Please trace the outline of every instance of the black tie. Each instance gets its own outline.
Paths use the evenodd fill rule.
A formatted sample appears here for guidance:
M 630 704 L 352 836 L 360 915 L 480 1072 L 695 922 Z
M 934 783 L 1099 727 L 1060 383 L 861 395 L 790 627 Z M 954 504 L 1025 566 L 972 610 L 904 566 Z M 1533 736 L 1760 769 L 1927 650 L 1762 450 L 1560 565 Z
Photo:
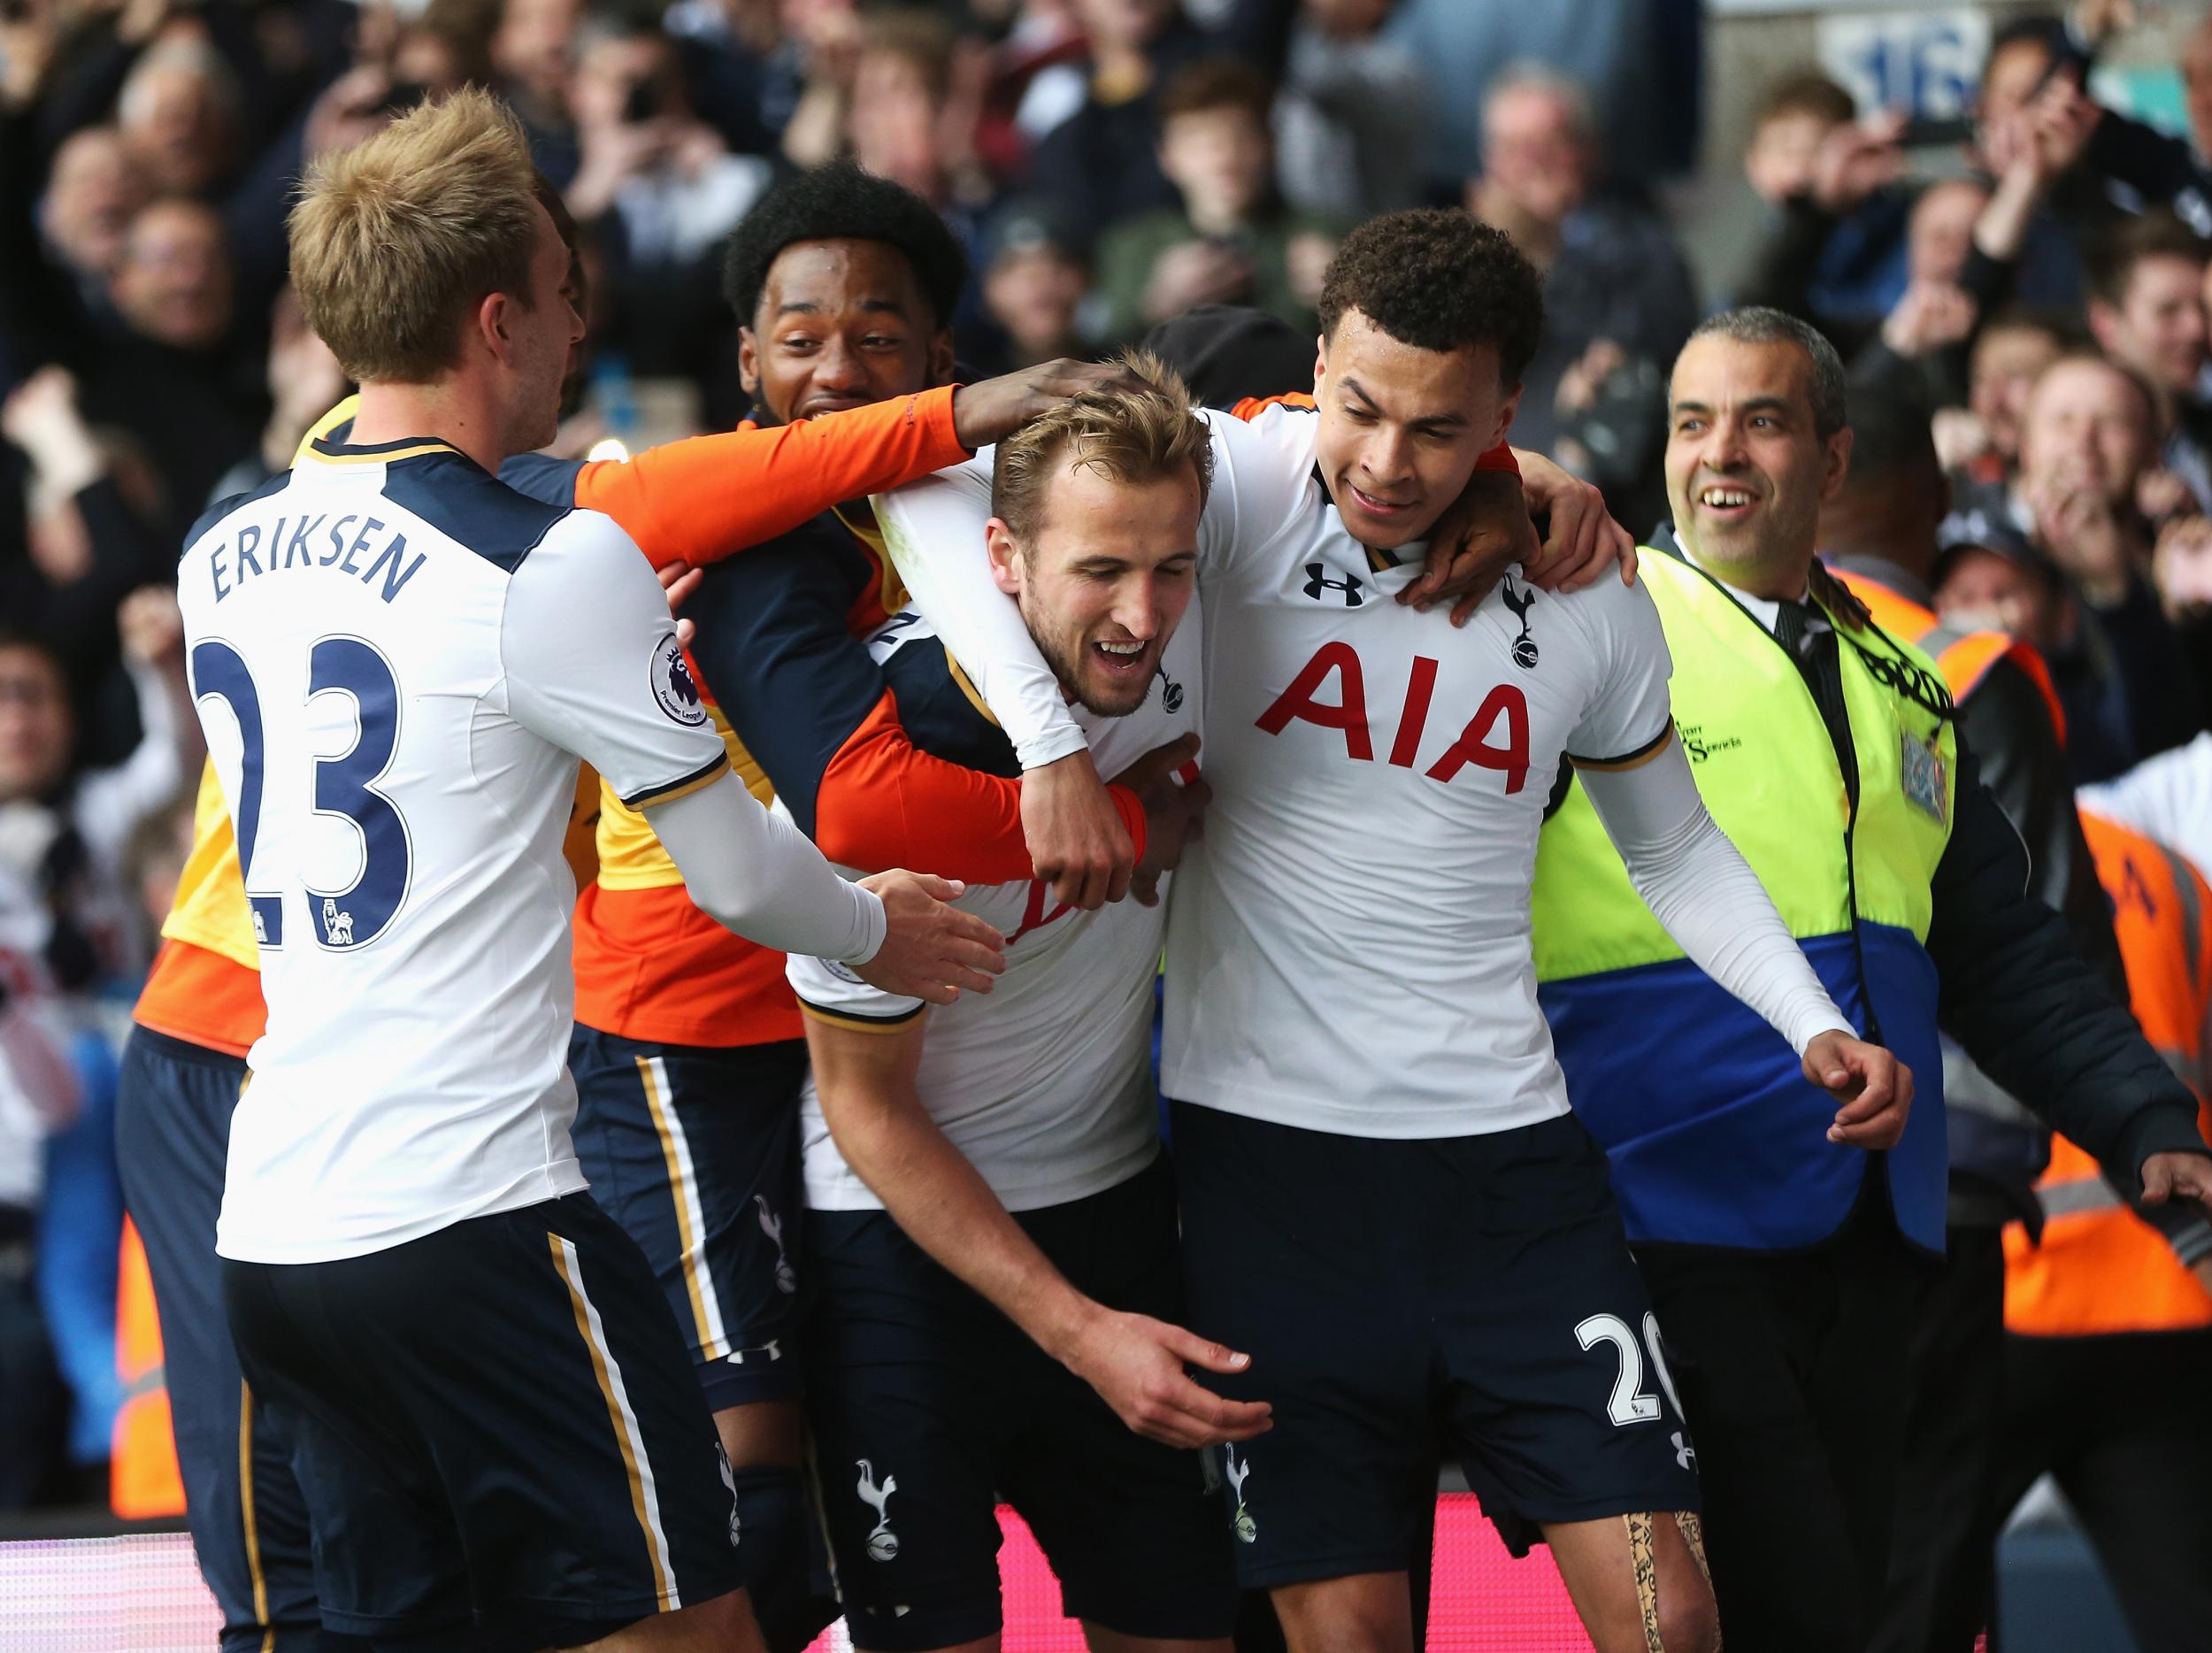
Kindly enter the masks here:
M 1829 732 L 1850 796 L 1855 802 L 1858 780 L 1855 755 L 1844 698 L 1835 633 L 1824 616 L 1818 616 L 1801 600 L 1780 602 L 1772 634 L 1801 673 Z
M 1802 602 L 1785 600 L 1778 604 L 1777 617 L 1772 629 L 1774 636 L 1801 671 L 1804 671 L 1807 662 L 1806 642 L 1809 619 Z

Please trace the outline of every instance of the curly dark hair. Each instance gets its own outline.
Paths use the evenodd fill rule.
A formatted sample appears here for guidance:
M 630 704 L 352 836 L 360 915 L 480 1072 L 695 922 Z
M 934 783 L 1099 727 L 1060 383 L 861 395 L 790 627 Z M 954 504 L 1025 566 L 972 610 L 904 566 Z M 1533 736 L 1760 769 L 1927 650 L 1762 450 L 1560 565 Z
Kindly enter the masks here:
M 1543 323 L 1542 280 L 1509 236 L 1456 209 L 1416 209 L 1371 218 L 1343 240 L 1326 271 L 1318 309 L 1323 332 L 1331 337 L 1346 311 L 1356 310 L 1393 338 L 1419 349 L 1445 352 L 1487 342 L 1497 348 L 1502 379 L 1509 386 L 1521 381 L 1534 354 Z
M 943 219 L 924 199 L 899 184 L 867 173 L 849 161 L 839 161 L 783 179 L 764 194 L 731 234 L 725 262 L 723 290 L 741 324 L 752 324 L 771 266 L 782 250 L 796 242 L 837 238 L 887 242 L 904 254 L 938 327 L 949 327 L 968 271 L 966 255 Z

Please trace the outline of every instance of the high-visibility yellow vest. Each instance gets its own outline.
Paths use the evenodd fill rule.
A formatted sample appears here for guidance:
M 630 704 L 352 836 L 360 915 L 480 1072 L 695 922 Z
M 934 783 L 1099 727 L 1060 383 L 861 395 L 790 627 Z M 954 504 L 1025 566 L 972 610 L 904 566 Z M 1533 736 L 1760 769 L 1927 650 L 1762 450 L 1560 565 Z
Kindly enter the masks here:
M 1755 871 L 1845 1017 L 1911 1066 L 1917 1093 L 1903 1141 L 1886 1156 L 1890 1199 L 1904 1233 L 1933 1250 L 1943 1246 L 1947 1173 L 1934 967 L 1924 946 L 1932 914 L 1932 877 L 1955 820 L 1956 753 L 1949 695 L 1929 657 L 1876 626 L 1836 634 L 1839 673 L 1857 773 L 1852 788 L 1806 680 L 1767 629 L 1717 582 L 1678 557 L 1649 552 L 1642 564 L 1673 655 L 1673 717 L 1709 810 Z M 1575 1110 L 1609 1152 L 1616 1192 L 1632 1238 L 1763 1249 L 1810 1244 L 1836 1231 L 1866 1176 L 1867 1154 L 1825 1141 L 1836 1102 L 1808 1081 L 1786 1041 L 1687 960 L 1636 894 L 1619 857 L 1578 784 L 1541 834 L 1532 903 L 1539 988 Z
M 2031 1335 L 2076 1336 L 2212 1326 L 2212 1294 L 2185 1267 L 2161 1234 L 2125 1205 L 2090 1155 L 2063 1136 L 2053 1135 L 2051 1163 L 2037 1188 L 2047 1215 L 2040 1244 L 2032 1244 L 2020 1223 L 2006 1228 L 2006 1326 L 2012 1332 Z M 2150 838 L 2084 810 L 2081 820 L 2101 880 L 2114 903 L 2116 931 L 2126 967 L 2131 1009 L 2145 1034 L 2193 1090 L 2198 1088 L 2204 1024 L 2212 999 L 2212 888 L 2186 859 Z M 2212 1126 L 2212 1114 L 2200 1096 L 2200 1120 Z

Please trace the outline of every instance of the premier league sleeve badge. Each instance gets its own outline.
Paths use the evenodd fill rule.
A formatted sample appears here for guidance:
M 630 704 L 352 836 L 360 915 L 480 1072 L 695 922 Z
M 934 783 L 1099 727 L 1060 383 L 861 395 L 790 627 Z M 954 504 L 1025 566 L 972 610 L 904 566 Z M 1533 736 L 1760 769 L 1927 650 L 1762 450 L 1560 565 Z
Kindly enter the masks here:
M 1947 778 L 1946 763 L 1932 741 L 1923 741 L 1908 731 L 1901 733 L 1901 782 L 1906 800 L 1940 825 L 1947 825 Z

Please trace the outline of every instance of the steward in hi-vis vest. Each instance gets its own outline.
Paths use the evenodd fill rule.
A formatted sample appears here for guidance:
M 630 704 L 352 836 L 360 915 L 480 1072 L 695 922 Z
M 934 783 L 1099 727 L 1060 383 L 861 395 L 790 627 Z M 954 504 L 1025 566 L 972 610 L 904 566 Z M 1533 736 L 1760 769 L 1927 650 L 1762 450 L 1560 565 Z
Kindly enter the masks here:
M 2212 1469 L 2212 1419 L 2202 1401 L 2212 1382 L 2212 1293 L 2201 1225 L 2173 1226 L 2170 1207 L 2131 1208 L 2090 1156 L 2060 1135 L 2038 1191 L 2046 1214 L 2038 1244 L 2019 1224 L 2006 1229 L 2006 1324 L 1991 1519 L 2000 1521 L 2023 1491 L 2047 1472 L 2055 1479 L 2102 1560 L 2137 1646 L 2146 1653 L 2170 1653 L 2201 1647 L 2212 1608 L 2212 1509 L 2201 1494 Z M 2212 887 L 2190 862 L 2161 842 L 2085 811 L 2081 819 L 2114 909 L 2137 1021 L 2175 1072 L 2204 1096 L 2205 1018 L 2212 1004 Z
M 2045 1217 L 2039 1241 L 2016 1224 L 2006 1230 L 2006 1328 L 2025 1337 L 2065 1338 L 2212 1327 L 2212 1292 L 2189 1265 L 2212 1257 L 2212 1247 L 2178 1247 L 2130 1208 L 2089 1154 L 2063 1136 L 2054 1139 L 2050 1165 L 2036 1188 Z M 2212 890 L 2200 873 L 2177 852 L 2124 826 L 2085 811 L 2081 819 L 2113 910 L 2131 986 L 2131 1007 L 2147 1039 L 2201 1101 L 2204 1095 L 2204 1026 L 2212 1009 Z M 2212 1126 L 2212 1110 L 2200 1122 Z
M 1616 1193 L 1647 1282 L 1701 1471 L 1714 1590 L 1731 1641 L 1751 1647 L 1863 1653 L 1880 1611 L 1897 1506 L 1915 1305 L 1945 1242 L 1947 1166 L 1939 1026 L 2015 1096 L 2094 1152 L 2131 1193 L 2212 1195 L 2212 1163 L 2195 1129 L 2195 1103 L 2080 958 L 2055 913 L 2026 895 L 2029 865 L 2020 838 L 1985 788 L 1935 662 L 1878 622 L 1815 558 L 1824 507 L 1840 492 L 1853 454 L 1842 366 L 1829 342 L 1795 318 L 1757 309 L 1725 312 L 1701 326 L 1674 365 L 1666 471 L 1679 556 L 1652 553 L 1643 568 L 1673 658 L 1672 713 L 1709 813 L 1742 852 L 1844 1014 L 1913 1066 L 1918 1102 L 1895 1149 L 1867 1154 L 1826 1138 L 1816 1095 L 1772 1034 L 1745 1020 L 1655 926 L 1571 785 L 1540 841 L 1532 902 L 1537 977 L 1572 1106 L 1609 1152 Z
M 1674 653 L 1673 715 L 1709 811 L 1752 866 L 1839 1008 L 1913 1067 L 1918 1105 L 1886 1165 L 1890 1198 L 1905 1234 L 1932 1251 L 1941 1249 L 1945 1175 L 1934 968 L 1927 952 L 1935 871 L 1951 838 L 1958 758 L 1947 695 L 1927 657 L 1874 630 L 1838 634 L 1842 698 L 1857 755 L 1847 772 L 1793 661 L 1724 586 L 1677 557 L 1648 555 L 1642 570 Z M 1824 1142 L 1820 1129 L 1833 1104 L 1806 1080 L 1793 1051 L 1684 957 L 1639 897 L 1580 787 L 1571 787 L 1541 835 L 1532 902 L 1540 995 L 1578 1113 L 1608 1149 L 1630 1239 L 1757 1249 L 1803 1247 L 1832 1235 L 1852 1208 L 1870 1164 L 1864 1152 Z

